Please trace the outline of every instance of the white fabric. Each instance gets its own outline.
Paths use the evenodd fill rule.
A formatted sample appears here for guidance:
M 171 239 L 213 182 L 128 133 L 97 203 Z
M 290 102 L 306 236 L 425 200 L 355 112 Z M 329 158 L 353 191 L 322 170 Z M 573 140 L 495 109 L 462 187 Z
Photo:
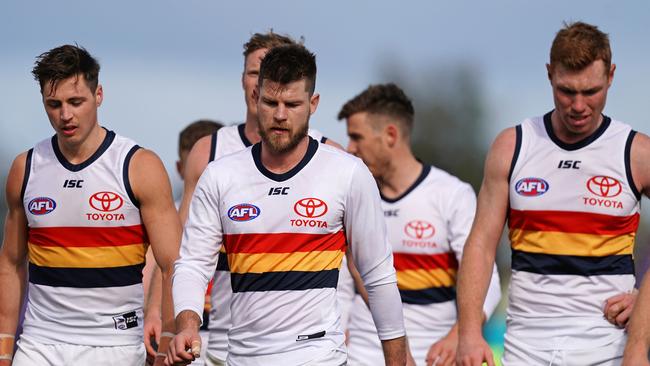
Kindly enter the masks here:
M 173 290 L 176 314 L 186 309 L 201 314 L 203 308 L 202 295 L 216 266 L 217 254 L 225 235 L 232 237 L 239 235 L 314 235 L 329 238 L 342 237 L 349 245 L 366 286 L 371 287 L 394 284 L 395 278 L 390 247 L 387 243 L 377 188 L 370 173 L 360 160 L 333 147 L 317 143 L 315 154 L 296 174 L 283 181 L 274 180 L 261 173 L 252 156 L 252 149 L 247 149 L 211 163 L 200 179 L 195 191 L 184 233 L 179 259 L 176 263 Z M 323 357 L 336 350 L 345 351 L 335 288 L 327 287 L 298 290 L 272 290 L 262 291 L 236 290 L 230 303 L 232 324 L 229 330 L 229 344 L 228 365 L 299 364 Z M 382 336 L 390 339 L 405 335 L 398 307 L 387 310 L 398 314 L 377 316 Z M 296 206 L 304 198 L 313 198 L 326 203 L 328 209 L 312 219 L 305 219 L 299 216 Z M 259 210 L 255 219 L 243 222 L 234 220 L 228 216 L 229 210 L 241 204 L 255 205 Z M 244 266 L 235 254 L 228 251 L 230 270 L 234 271 L 233 264 Z M 286 195 L 268 195 L 272 187 L 289 187 Z M 314 334 L 325 330 L 325 335 L 316 339 L 300 340 L 301 335 Z M 335 262 L 330 264 L 339 269 L 343 255 L 339 253 Z M 264 286 L 281 287 L 288 284 L 283 282 L 272 282 Z M 295 267 L 310 266 L 303 260 L 297 260 Z M 249 272 L 242 274 L 244 279 L 253 274 Z M 384 322 L 389 319 L 400 319 L 395 322 Z M 293 260 L 297 257 L 286 254 Z

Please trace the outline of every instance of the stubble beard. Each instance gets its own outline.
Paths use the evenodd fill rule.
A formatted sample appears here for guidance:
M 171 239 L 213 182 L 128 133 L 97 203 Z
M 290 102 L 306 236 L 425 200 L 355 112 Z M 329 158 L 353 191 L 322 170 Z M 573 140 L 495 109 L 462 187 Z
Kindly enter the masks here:
M 297 146 L 308 133 L 308 120 L 299 129 L 294 131 L 294 133 L 290 134 L 288 140 L 283 139 L 282 136 L 278 136 L 270 133 L 265 129 L 260 128 L 259 132 L 261 139 L 269 149 L 272 154 L 279 154 L 288 152 L 296 148 Z

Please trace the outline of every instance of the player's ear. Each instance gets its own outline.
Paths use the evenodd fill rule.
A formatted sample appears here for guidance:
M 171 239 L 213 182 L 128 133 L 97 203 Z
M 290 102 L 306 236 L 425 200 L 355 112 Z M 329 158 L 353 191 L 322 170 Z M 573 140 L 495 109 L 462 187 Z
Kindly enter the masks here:
M 385 126 L 384 131 L 385 139 L 389 147 L 393 147 L 396 143 L 400 137 L 399 130 L 397 126 L 393 123 L 389 123 Z
M 98 85 L 95 92 L 96 107 L 98 107 L 102 104 L 103 98 L 103 89 L 101 84 L 98 84 Z
M 312 114 L 316 112 L 319 103 L 320 97 L 321 96 L 317 93 L 316 93 L 310 97 L 310 114 Z

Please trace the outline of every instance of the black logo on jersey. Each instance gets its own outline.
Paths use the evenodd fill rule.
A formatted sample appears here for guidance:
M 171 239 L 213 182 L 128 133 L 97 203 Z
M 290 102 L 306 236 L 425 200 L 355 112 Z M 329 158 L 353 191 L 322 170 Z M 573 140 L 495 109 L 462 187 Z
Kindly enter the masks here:
M 559 164 L 558 164 L 557 168 L 562 169 L 580 169 L 579 164 L 582 162 L 578 160 L 560 160 Z
M 63 184 L 63 188 L 82 188 L 82 183 L 85 181 L 83 180 L 67 179 L 69 180 L 65 180 Z
M 268 193 L 269 196 L 276 195 L 288 195 L 288 190 L 291 188 L 289 187 L 271 187 Z
M 138 317 L 135 311 L 130 312 L 126 313 L 113 317 L 113 319 L 115 324 L 115 328 L 121 330 L 125 330 L 139 326 L 138 325 Z
M 319 338 L 324 337 L 326 333 L 325 331 L 321 331 L 313 334 L 305 335 L 298 335 L 296 339 L 296 341 L 301 341 Z
M 384 216 L 387 217 L 398 217 L 399 211 L 399 209 L 395 209 L 393 210 L 384 210 Z

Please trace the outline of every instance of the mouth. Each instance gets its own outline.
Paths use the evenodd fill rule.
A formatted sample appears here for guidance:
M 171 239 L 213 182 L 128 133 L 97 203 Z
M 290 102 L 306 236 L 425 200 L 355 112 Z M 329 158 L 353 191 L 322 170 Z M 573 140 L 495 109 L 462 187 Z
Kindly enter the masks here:
M 273 127 L 270 129 L 272 133 L 278 135 L 287 134 L 289 133 L 289 129 L 285 128 L 275 127 Z
M 64 126 L 61 130 L 64 136 L 70 136 L 74 135 L 74 134 L 78 128 L 78 127 L 71 125 L 66 125 L 68 126 Z

